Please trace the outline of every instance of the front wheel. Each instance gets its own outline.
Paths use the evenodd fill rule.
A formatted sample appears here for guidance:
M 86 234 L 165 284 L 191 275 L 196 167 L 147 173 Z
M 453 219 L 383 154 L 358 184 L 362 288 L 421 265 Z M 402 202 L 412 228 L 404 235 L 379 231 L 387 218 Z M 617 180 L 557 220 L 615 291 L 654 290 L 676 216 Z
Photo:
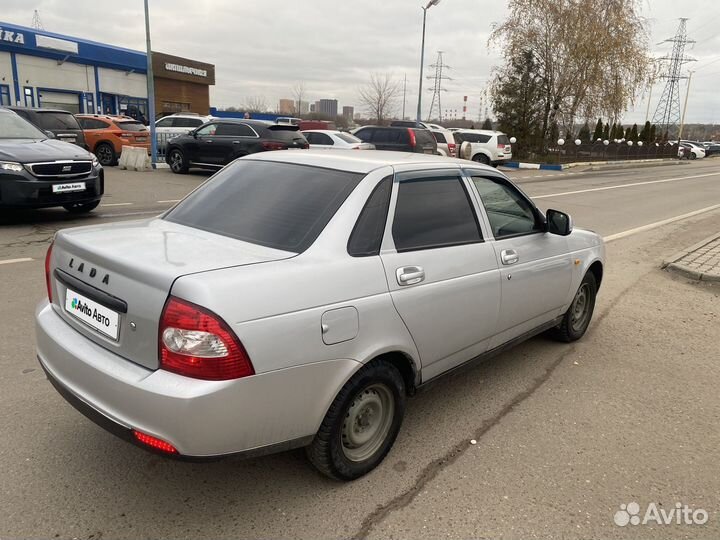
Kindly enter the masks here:
M 184 155 L 182 151 L 176 148 L 172 149 L 168 155 L 168 163 L 172 172 L 178 174 L 184 174 L 188 172 L 188 166 Z
M 691 160 L 695 160 L 697 157 L 697 155 L 693 152 L 691 152 L 689 156 L 690 161 Z
M 88 213 L 95 209 L 99 205 L 100 201 L 94 201 L 87 203 L 72 203 L 63 205 L 63 208 L 67 211 L 74 214 L 79 214 Z
M 354 480 L 371 471 L 381 462 L 390 450 L 397 436 L 404 414 L 406 400 L 405 387 L 402 377 L 396 368 L 388 363 L 380 361 L 374 361 L 365 366 L 348 381 L 334 400 L 310 446 L 306 450 L 309 460 L 321 473 L 338 480 Z
M 597 291 L 597 283 L 594 274 L 588 271 L 584 277 L 569 308 L 565 314 L 560 324 L 550 331 L 552 336 L 559 341 L 570 342 L 580 339 L 585 333 L 591 320 L 594 310 Z

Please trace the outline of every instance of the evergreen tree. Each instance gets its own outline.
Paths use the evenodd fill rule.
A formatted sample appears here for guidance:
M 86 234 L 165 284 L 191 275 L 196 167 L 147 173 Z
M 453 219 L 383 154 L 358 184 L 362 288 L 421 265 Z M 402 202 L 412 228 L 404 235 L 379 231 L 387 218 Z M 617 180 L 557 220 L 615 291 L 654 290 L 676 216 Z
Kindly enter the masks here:
M 657 142 L 656 126 L 655 124 L 652 124 L 649 131 L 649 142 Z
M 630 138 L 627 140 L 637 141 L 639 137 L 637 124 L 633 124 L 632 128 L 630 132 Z
M 486 130 L 492 130 L 493 128 L 493 126 L 491 120 L 488 118 L 486 118 L 482 125 L 481 129 Z
M 610 133 L 609 138 L 613 140 L 617 138 L 617 124 L 615 123 L 613 123 L 611 130 L 610 128 Z
M 632 140 L 631 138 L 632 134 L 632 130 L 630 126 L 629 125 L 627 129 L 626 127 L 624 134 L 624 137 L 626 141 Z
M 598 118 L 598 120 L 594 131 L 592 140 L 595 141 L 598 139 L 602 139 L 603 137 L 603 123 L 601 118 Z
M 578 134 L 578 138 L 584 143 L 590 142 L 591 133 L 590 132 L 590 127 L 589 125 L 586 121 L 581 128 Z
M 611 138 L 610 133 L 610 127 L 609 123 L 606 123 L 604 127 L 602 132 L 602 136 L 603 140 L 608 140 Z
M 646 122 L 639 134 L 639 139 L 643 141 L 644 142 L 650 142 L 649 137 L 650 125 L 649 121 L 646 121 Z
M 621 123 L 618 123 L 616 133 L 615 138 L 620 139 L 622 139 L 624 136 L 624 129 Z

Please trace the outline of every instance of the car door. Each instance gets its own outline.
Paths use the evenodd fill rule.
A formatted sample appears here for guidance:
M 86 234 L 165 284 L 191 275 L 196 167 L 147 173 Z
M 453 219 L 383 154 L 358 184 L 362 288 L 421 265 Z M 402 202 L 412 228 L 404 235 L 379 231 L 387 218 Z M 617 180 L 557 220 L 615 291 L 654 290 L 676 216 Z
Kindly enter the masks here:
M 498 334 L 491 344 L 491 348 L 524 334 L 561 315 L 560 311 L 568 296 L 572 280 L 573 262 L 566 237 L 545 232 L 544 216 L 524 194 L 508 180 L 484 171 L 468 171 L 474 190 L 484 209 L 490 231 L 494 239 L 491 243 L 494 247 L 502 283 L 502 301 L 498 325 Z
M 467 184 L 459 169 L 436 169 L 416 172 L 398 172 L 395 177 L 388 222 L 386 227 L 381 256 L 394 305 L 413 337 L 421 358 L 424 380 L 434 377 L 486 351 L 490 340 L 496 331 L 500 302 L 500 282 L 498 266 L 492 245 L 485 240 Z
M 215 136 L 215 143 L 213 148 L 217 153 L 218 159 L 218 163 L 224 165 L 229 163 L 236 158 L 250 153 L 248 149 L 250 145 L 254 143 L 260 138 L 252 127 L 243 123 L 234 123 L 224 122 L 218 124 Z
M 214 122 L 204 125 L 195 132 L 194 141 L 190 142 L 189 160 L 195 163 L 216 165 L 220 163 L 220 155 L 216 148 L 216 133 L 219 127 L 219 123 Z

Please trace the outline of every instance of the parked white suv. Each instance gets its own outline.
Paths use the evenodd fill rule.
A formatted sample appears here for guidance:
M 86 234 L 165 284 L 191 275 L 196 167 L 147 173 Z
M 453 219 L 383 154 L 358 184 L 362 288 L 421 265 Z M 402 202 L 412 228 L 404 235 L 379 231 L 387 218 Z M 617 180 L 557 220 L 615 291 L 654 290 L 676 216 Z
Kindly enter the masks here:
M 499 165 L 512 159 L 512 148 L 508 137 L 503 133 L 498 131 L 484 130 L 465 129 L 452 132 L 459 150 L 458 157 L 469 160 L 488 165 Z
M 213 116 L 206 116 L 193 113 L 176 113 L 164 117 L 156 121 L 155 128 L 157 135 L 159 148 L 164 148 L 167 141 L 171 138 L 188 133 L 214 118 Z

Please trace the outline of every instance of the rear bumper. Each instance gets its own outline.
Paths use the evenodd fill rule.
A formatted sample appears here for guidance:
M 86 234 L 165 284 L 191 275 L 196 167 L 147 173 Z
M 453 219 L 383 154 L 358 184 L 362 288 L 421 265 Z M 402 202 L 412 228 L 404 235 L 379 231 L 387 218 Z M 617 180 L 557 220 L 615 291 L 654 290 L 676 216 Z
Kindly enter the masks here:
M 0 208 L 44 208 L 61 206 L 65 204 L 93 202 L 101 199 L 104 192 L 104 170 L 92 171 L 87 177 L 55 180 L 41 180 L 26 172 L 7 174 L 0 174 Z M 64 193 L 53 193 L 52 186 L 58 184 L 76 183 L 77 182 L 84 182 L 86 186 L 84 191 Z
M 78 410 L 104 428 L 126 440 L 134 441 L 132 429 L 160 438 L 173 445 L 184 459 L 210 459 L 231 454 L 256 455 L 308 444 L 317 430 L 331 401 L 344 383 L 360 365 L 354 360 L 335 360 L 265 373 L 231 381 L 205 381 L 188 378 L 162 370 L 153 371 L 132 363 L 92 342 L 68 325 L 46 301 L 37 306 L 36 319 L 37 353 L 40 363 L 54 386 L 64 398 Z

